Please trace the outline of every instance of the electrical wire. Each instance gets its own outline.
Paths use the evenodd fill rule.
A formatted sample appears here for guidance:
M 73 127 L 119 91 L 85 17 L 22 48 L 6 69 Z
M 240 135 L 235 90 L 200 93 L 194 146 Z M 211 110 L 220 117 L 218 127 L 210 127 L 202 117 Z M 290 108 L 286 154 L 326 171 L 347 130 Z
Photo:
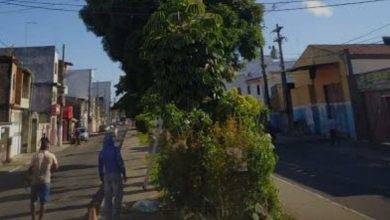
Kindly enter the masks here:
M 290 11 L 302 10 L 311 9 L 322 8 L 337 7 L 351 5 L 357 5 L 369 3 L 373 3 L 387 1 L 389 0 L 367 0 L 365 1 L 354 2 L 342 3 L 333 4 L 314 6 L 309 6 L 292 8 L 280 9 L 276 9 L 264 10 L 264 12 L 273 12 Z
M 352 42 L 360 39 L 370 35 L 373 33 L 374 33 L 387 27 L 390 26 L 390 23 L 388 23 L 378 28 L 376 28 L 364 34 L 352 39 L 345 42 L 344 44 Z
M 51 6 L 83 6 L 78 4 L 58 3 L 54 3 L 38 1 L 35 2 L 26 0 L 16 0 L 12 2 L 6 1 L 0 2 L 0 3 L 10 5 L 25 7 L 56 11 L 73 12 L 79 12 L 79 10 L 71 9 L 67 8 L 51 7 L 47 7 L 48 5 Z M 264 12 L 272 12 L 291 11 L 311 9 L 319 8 L 334 7 L 344 6 L 351 5 L 355 5 L 387 1 L 389 0 L 364 0 L 366 1 L 353 2 L 341 3 L 324 5 L 314 6 L 297 7 L 293 8 L 278 9 L 264 10 Z M 150 15 L 146 13 L 145 14 L 139 13 L 123 12 L 110 12 L 100 11 L 96 11 L 91 13 L 115 14 L 119 14 L 140 15 Z M 272 4 L 276 4 L 300 2 L 305 2 L 301 0 L 297 0 L 295 1 L 281 1 L 273 3 Z M 34 5 L 23 4 L 22 2 L 34 3 Z M 260 4 L 270 4 L 272 3 L 262 3 Z M 142 6 L 144 9 L 148 7 Z M 35 5 L 40 3 L 42 5 Z M 131 8 L 137 8 L 136 6 Z M 314 1 L 316 0 L 309 0 Z M 154 7 L 149 7 L 152 8 Z

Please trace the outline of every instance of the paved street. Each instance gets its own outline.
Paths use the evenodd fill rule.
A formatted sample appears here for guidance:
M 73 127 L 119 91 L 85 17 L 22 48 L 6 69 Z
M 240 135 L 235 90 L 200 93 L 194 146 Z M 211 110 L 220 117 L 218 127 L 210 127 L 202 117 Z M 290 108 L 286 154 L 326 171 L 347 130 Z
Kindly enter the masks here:
M 47 214 L 45 219 L 83 219 L 87 212 L 88 205 L 91 201 L 94 194 L 98 191 L 100 184 L 97 167 L 98 153 L 101 150 L 103 135 L 91 137 L 90 141 L 79 146 L 72 146 L 61 152 L 56 153 L 58 159 L 60 164 L 60 169 L 52 176 L 52 193 L 47 208 Z M 23 187 L 23 183 L 21 175 L 21 171 L 27 168 L 23 168 L 14 172 L 2 171 L 0 173 L 0 206 L 0 219 L 4 220 L 9 219 L 29 219 L 29 192 Z M 122 131 L 118 136 L 123 138 L 124 132 Z
M 295 139 L 282 137 L 276 142 L 276 147 L 279 157 L 279 161 L 276 170 L 277 174 L 293 182 L 347 207 L 355 210 L 374 219 L 383 220 L 390 219 L 390 147 L 382 146 L 373 147 L 373 145 L 368 143 L 346 141 L 336 146 L 330 146 L 326 140 L 316 139 L 307 139 L 303 138 Z

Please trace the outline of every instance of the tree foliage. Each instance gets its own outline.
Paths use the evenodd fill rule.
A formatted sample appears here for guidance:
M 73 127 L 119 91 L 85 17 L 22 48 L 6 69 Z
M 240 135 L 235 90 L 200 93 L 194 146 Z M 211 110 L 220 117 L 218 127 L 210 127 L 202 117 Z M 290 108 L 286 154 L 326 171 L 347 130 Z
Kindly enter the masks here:
M 143 110 L 145 112 L 137 117 L 138 125 L 145 131 L 150 131 L 157 114 L 164 122 L 164 133 L 160 136 L 162 148 L 156 159 L 154 180 L 169 207 L 182 212 L 181 219 L 277 219 L 281 216 L 276 191 L 272 183 L 271 177 L 276 161 L 270 136 L 264 132 L 261 125 L 255 122 L 259 115 L 267 113 L 267 109 L 252 97 L 239 95 L 235 90 L 224 94 L 224 82 L 231 80 L 245 59 L 249 60 L 256 57 L 258 48 L 263 42 L 260 26 L 262 15 L 262 8 L 252 0 L 163 0 L 156 1 L 122 0 L 87 0 L 87 6 L 82 10 L 81 15 L 89 30 L 102 37 L 104 47 L 113 60 L 120 61 L 126 73 L 117 86 L 117 94 L 125 94 L 121 100 L 122 107 L 134 109 L 129 112 L 135 115 Z M 93 15 L 102 10 L 109 12 L 97 18 Z M 141 10 L 136 14 L 135 9 Z M 127 12 L 121 16 L 120 12 Z
M 154 180 L 163 194 L 166 202 L 171 207 L 182 211 L 182 215 L 177 218 L 183 219 L 185 215 L 191 219 L 278 219 L 281 215 L 276 190 L 272 183 L 271 177 L 276 161 L 270 136 L 263 132 L 262 128 L 253 122 L 253 117 L 267 110 L 258 102 L 247 102 L 242 100 L 252 100 L 251 97 L 238 95 L 234 91 L 226 95 L 226 99 L 236 103 L 243 103 L 222 113 L 225 117 L 213 121 L 207 113 L 201 110 L 184 111 L 171 104 L 166 106 L 163 116 L 166 129 L 164 134 L 162 150 L 156 160 L 156 167 Z M 225 102 L 221 102 L 221 106 L 226 106 Z
M 154 0 L 87 0 L 86 5 L 80 12 L 80 16 L 84 22 L 88 30 L 93 32 L 97 36 L 102 38 L 102 44 L 104 49 L 113 61 L 118 61 L 126 75 L 120 78 L 120 82 L 117 86 L 117 94 L 125 94 L 118 102 L 117 107 L 126 110 L 127 114 L 133 117 L 141 112 L 141 108 L 139 102 L 143 95 L 152 83 L 151 72 L 149 66 L 144 60 L 140 59 L 139 50 L 141 43 L 143 28 L 147 22 L 151 14 L 157 9 L 158 3 Z
M 140 50 L 141 45 L 144 45 L 143 38 L 143 30 L 151 15 L 159 9 L 162 4 L 167 4 L 166 0 L 92 0 L 87 0 L 86 6 L 81 10 L 80 15 L 87 27 L 87 29 L 102 38 L 102 44 L 108 55 L 115 61 L 119 61 L 126 75 L 120 79 L 120 83 L 117 86 L 117 94 L 127 94 L 121 98 L 117 106 L 124 109 L 133 117 L 142 111 L 140 104 L 143 95 L 152 87 L 155 82 L 153 77 L 150 63 L 141 57 Z M 222 18 L 223 24 L 218 27 L 223 46 L 219 49 L 223 51 L 222 57 L 218 57 L 218 59 L 224 59 L 235 69 L 240 67 L 241 59 L 244 58 L 249 60 L 254 58 L 257 54 L 257 49 L 263 41 L 259 25 L 262 20 L 262 6 L 255 3 L 255 0 L 245 0 L 241 1 L 231 0 L 206 0 L 205 3 L 205 13 L 212 13 Z M 180 3 L 186 4 L 186 1 L 177 1 Z M 174 12 L 170 8 L 167 12 Z M 208 93 L 204 92 L 201 95 Z

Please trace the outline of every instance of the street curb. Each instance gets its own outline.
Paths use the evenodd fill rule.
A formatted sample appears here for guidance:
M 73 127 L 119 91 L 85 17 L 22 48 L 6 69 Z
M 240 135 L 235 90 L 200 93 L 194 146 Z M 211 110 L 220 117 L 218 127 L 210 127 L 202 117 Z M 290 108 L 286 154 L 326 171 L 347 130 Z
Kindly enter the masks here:
M 365 220 L 374 220 L 374 219 L 362 213 L 338 203 L 315 192 L 305 188 L 300 185 L 278 175 L 273 174 L 275 175 L 272 176 L 274 180 L 285 184 L 295 188 L 309 195 L 311 195 L 318 199 L 327 203 L 335 207 L 340 208 L 345 211 L 351 213 L 360 217 Z M 278 190 L 281 191 L 281 189 Z

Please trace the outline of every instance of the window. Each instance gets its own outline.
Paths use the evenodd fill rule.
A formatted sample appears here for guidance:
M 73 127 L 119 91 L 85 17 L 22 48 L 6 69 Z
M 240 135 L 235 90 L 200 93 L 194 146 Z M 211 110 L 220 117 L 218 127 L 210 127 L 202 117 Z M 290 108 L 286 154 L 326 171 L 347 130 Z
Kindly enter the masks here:
M 251 94 L 251 88 L 249 84 L 247 87 L 247 93 L 250 94 Z
M 57 74 L 58 72 L 58 63 L 54 63 L 54 74 Z
M 241 95 L 242 93 L 241 88 L 239 86 L 237 89 L 239 94 Z
M 260 89 L 260 85 L 257 85 L 257 94 L 260 95 L 261 93 Z

